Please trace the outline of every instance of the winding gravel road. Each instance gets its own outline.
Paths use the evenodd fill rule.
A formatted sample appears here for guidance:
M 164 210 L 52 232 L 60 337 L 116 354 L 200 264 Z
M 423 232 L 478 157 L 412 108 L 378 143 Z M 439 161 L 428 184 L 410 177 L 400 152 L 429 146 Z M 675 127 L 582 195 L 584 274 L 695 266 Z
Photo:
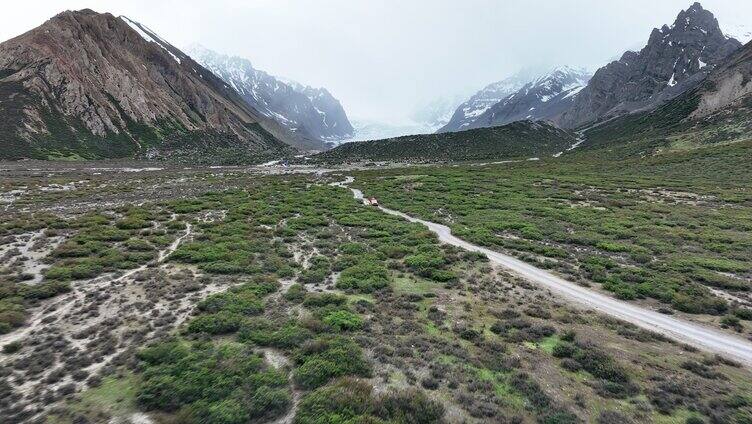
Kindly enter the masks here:
M 403 218 L 409 221 L 423 224 L 436 234 L 442 242 L 470 251 L 480 252 L 486 255 L 492 263 L 503 267 L 553 292 L 574 303 L 631 323 L 641 328 L 659 333 L 679 342 L 688 344 L 702 350 L 722 355 L 740 362 L 748 367 L 752 367 L 752 342 L 703 325 L 686 321 L 662 314 L 627 302 L 621 301 L 568 281 L 553 274 L 510 256 L 472 244 L 453 236 L 447 226 L 415 218 L 401 212 L 379 207 L 383 212 Z M 355 181 L 349 176 L 345 181 L 333 185 L 348 188 L 347 185 Z M 363 193 L 359 190 L 350 188 L 355 198 L 362 201 Z

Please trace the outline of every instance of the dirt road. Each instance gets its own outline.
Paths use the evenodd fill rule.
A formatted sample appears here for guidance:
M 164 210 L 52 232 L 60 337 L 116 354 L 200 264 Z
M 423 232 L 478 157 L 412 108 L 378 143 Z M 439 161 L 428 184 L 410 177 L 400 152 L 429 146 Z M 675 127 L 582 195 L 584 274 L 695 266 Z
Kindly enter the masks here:
M 513 257 L 469 243 L 452 235 L 450 230 L 447 226 L 411 217 L 401 212 L 379 207 L 383 212 L 425 225 L 444 243 L 456 246 L 466 250 L 484 253 L 493 264 L 503 267 L 551 291 L 576 304 L 634 324 L 642 328 L 662 334 L 672 339 L 712 353 L 717 353 L 740 362 L 748 367 L 752 367 L 752 342 L 703 325 L 686 321 L 626 302 L 621 301 L 568 281 Z M 344 188 L 355 180 L 349 176 L 345 181 L 334 184 Z M 355 198 L 359 200 L 363 200 L 363 193 L 359 190 L 350 188 Z

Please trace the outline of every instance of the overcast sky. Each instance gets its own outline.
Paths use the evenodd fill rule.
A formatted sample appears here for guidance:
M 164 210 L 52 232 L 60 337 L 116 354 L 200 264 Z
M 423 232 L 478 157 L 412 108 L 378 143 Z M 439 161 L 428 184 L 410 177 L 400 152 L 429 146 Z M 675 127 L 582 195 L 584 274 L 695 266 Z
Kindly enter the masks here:
M 511 74 L 523 66 L 544 67 L 567 64 L 595 69 L 626 50 L 642 47 L 653 27 L 672 23 L 678 12 L 692 3 L 686 0 L 289 0 L 27 0 L 3 3 L 0 19 L 0 39 L 5 40 L 33 28 L 62 10 L 88 8 L 118 15 L 123 14 L 150 27 L 164 38 L 180 47 L 196 42 L 218 51 L 249 58 L 256 68 L 310 85 L 327 87 L 340 100 L 351 117 L 395 121 L 410 114 L 417 106 L 438 97 L 469 93 Z M 701 3 L 715 13 L 723 29 L 747 23 L 752 30 L 752 0 L 706 0 Z

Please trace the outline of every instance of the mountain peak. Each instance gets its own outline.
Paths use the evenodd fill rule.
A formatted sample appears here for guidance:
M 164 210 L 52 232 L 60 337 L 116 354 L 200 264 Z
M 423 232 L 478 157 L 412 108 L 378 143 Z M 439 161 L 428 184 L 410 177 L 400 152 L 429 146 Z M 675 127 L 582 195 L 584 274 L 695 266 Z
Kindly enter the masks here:
M 289 137 L 273 123 L 267 123 L 261 115 L 211 73 L 194 62 L 147 27 L 131 19 L 86 10 L 63 12 L 33 30 L 0 44 L 0 67 L 4 77 L 0 82 L 0 104 L 11 102 L 20 109 L 0 108 L 0 122 L 9 122 L 11 152 L 20 158 L 75 154 L 86 158 L 121 157 L 147 154 L 156 156 L 180 149 L 200 137 L 256 155 L 293 151 L 281 142 Z
M 472 122 L 467 128 L 495 127 L 519 121 L 549 121 L 556 122 L 564 111 L 570 107 L 580 92 L 587 84 L 591 76 L 589 72 L 584 69 L 565 65 L 556 67 L 526 84 L 521 88 L 495 104 Z
M 539 75 L 531 69 L 522 69 L 516 73 L 502 80 L 490 84 L 477 92 L 473 96 L 458 107 L 447 124 L 438 131 L 441 132 L 449 132 L 465 130 L 469 128 L 476 119 L 496 104 L 511 94 L 517 91 L 536 78 Z
M 694 2 L 687 11 L 690 12 L 692 12 L 705 11 L 705 10 L 701 4 L 700 2 Z
M 324 88 L 312 88 L 293 81 L 281 79 L 260 70 L 254 69 L 248 59 L 220 54 L 195 43 L 188 50 L 189 55 L 199 63 L 211 71 L 239 93 L 243 99 L 266 117 L 274 120 L 284 127 L 311 140 L 310 149 L 321 150 L 325 147 L 322 141 L 333 141 L 350 138 L 353 134 L 353 129 L 339 101 Z
M 78 16 L 114 16 L 108 13 L 99 13 L 89 8 L 86 8 L 78 10 L 67 10 L 60 13 L 56 15 L 53 19 L 56 18 L 66 16 Z
M 638 52 L 627 52 L 618 60 L 599 69 L 588 86 L 577 99 L 572 109 L 564 114 L 562 123 L 567 126 L 576 127 L 603 119 L 639 110 L 651 110 L 698 83 L 710 71 L 741 46 L 739 42 L 724 35 L 714 15 L 697 2 L 687 9 L 680 11 L 673 25 L 654 29 L 646 46 Z
M 547 73 L 536 79 L 539 80 L 554 78 L 581 78 L 590 79 L 591 73 L 584 68 L 580 67 L 575 67 L 567 65 L 559 66 L 553 68 Z
M 671 29 L 690 30 L 703 30 L 707 32 L 717 33 L 721 33 L 720 27 L 717 20 L 712 12 L 703 8 L 699 2 L 696 2 L 687 9 L 680 12 L 677 17 Z

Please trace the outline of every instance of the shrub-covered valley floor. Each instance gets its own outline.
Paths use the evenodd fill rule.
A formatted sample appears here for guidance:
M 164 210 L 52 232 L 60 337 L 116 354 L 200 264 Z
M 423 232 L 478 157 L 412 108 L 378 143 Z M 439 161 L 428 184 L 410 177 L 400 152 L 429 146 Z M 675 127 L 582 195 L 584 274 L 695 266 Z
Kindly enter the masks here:
M 106 170 L 3 172 L 0 179 L 0 317 L 0 423 L 82 423 L 514 423 L 747 423 L 752 419 L 752 374 L 737 364 L 670 341 L 630 325 L 563 304 L 546 291 L 491 266 L 484 257 L 441 245 L 428 229 L 359 204 L 346 189 L 330 186 L 345 174 L 260 175 L 236 169 L 174 169 L 125 172 Z M 556 183 L 559 191 L 585 183 L 560 169 L 561 177 L 544 179 L 535 169 L 465 168 L 472 181 L 463 181 L 459 170 L 446 168 L 360 173 L 356 183 L 401 210 L 468 227 L 463 236 L 476 237 L 480 214 L 499 223 L 509 220 L 477 206 L 482 194 L 496 203 L 495 210 L 512 209 L 503 199 L 524 189 L 537 204 L 545 204 L 538 194 Z M 530 227 L 496 229 L 530 246 L 550 236 L 549 229 L 533 219 Z M 623 238 L 603 239 L 593 257 L 647 254 Z M 730 187 L 717 202 L 735 201 L 731 217 L 721 206 L 720 219 L 733 227 L 744 216 L 748 191 L 729 199 Z M 581 278 L 603 283 L 592 276 L 600 271 L 607 280 L 624 264 L 612 257 L 615 265 L 594 261 Z M 592 202 L 614 183 L 606 177 L 592 180 L 583 211 L 603 207 Z M 711 257 L 724 265 L 747 263 L 749 258 L 718 253 Z M 658 210 L 671 216 L 674 202 L 654 201 Z M 580 256 L 547 255 L 578 267 Z M 662 200 L 663 193 L 643 193 L 633 186 L 624 196 L 650 195 Z M 742 308 L 727 303 L 718 320 Z M 596 234 L 603 225 L 594 214 L 589 229 Z M 465 202 L 449 196 L 464 190 Z M 735 280 L 742 270 L 723 271 Z M 720 196 L 704 187 L 701 196 Z M 623 229 L 613 221 L 613 235 Z M 535 251 L 537 261 L 549 252 Z M 707 305 L 702 296 L 690 300 Z M 650 297 L 635 289 L 635 297 Z

